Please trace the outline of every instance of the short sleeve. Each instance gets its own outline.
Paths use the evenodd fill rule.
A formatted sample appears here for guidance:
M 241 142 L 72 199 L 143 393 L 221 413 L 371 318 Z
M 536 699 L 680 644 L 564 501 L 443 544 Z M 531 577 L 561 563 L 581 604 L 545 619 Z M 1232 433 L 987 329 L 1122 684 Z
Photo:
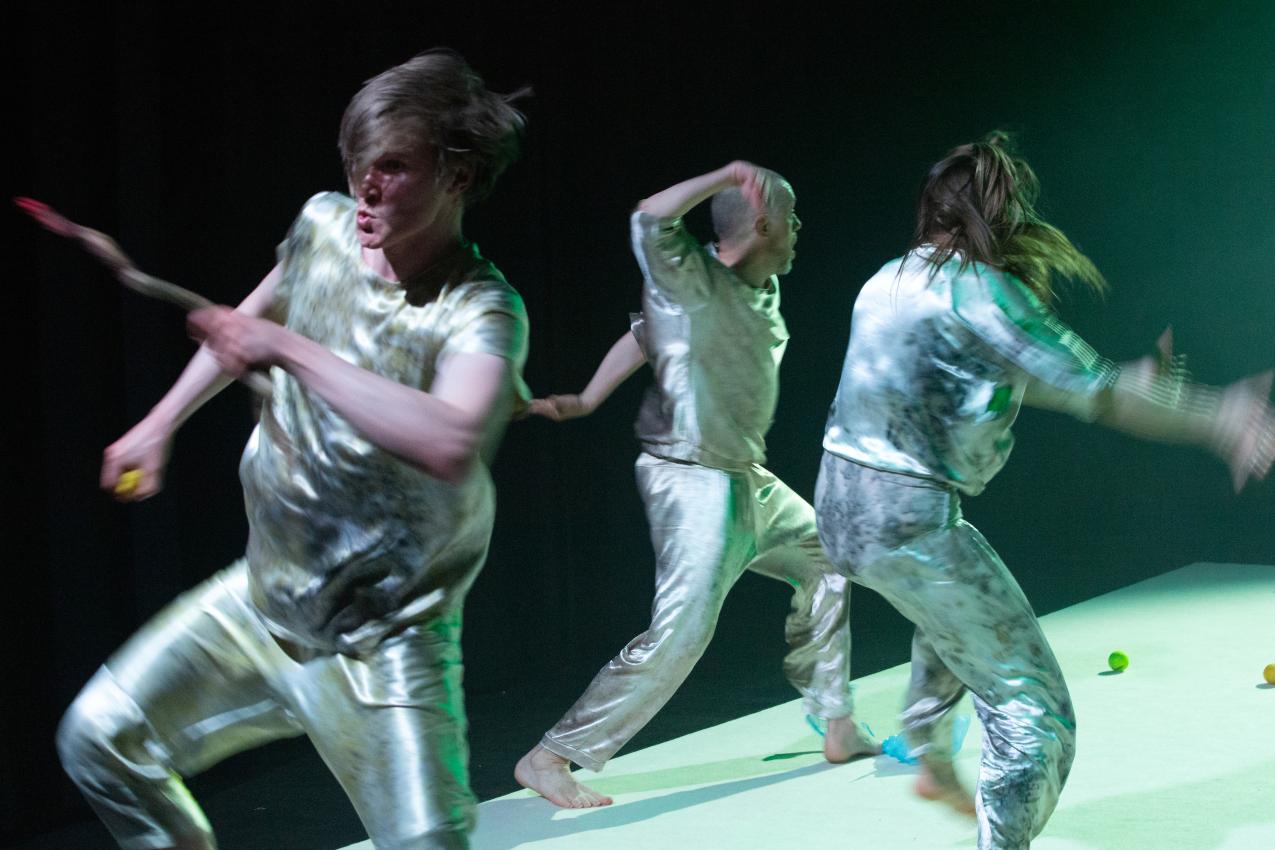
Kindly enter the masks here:
M 490 354 L 510 361 L 510 373 L 516 397 L 521 404 L 526 402 L 532 397 L 521 374 L 527 357 L 529 325 L 524 303 L 516 291 L 503 282 L 487 282 L 473 285 L 476 290 L 466 297 L 453 314 L 446 340 L 438 356 L 437 367 L 441 367 L 449 356 L 475 353 Z
M 681 218 L 665 219 L 637 210 L 631 217 L 631 234 L 633 250 L 646 281 L 662 292 L 673 301 L 684 307 L 696 306 L 708 298 L 713 277 L 707 265 L 711 260 L 704 248 L 694 239 L 684 226 Z
M 630 330 L 643 354 L 647 357 L 648 361 L 651 359 L 647 344 L 646 322 L 644 314 L 640 312 L 629 313 L 630 325 Z
M 284 239 L 276 248 L 276 259 L 282 275 L 274 294 L 272 310 L 282 315 L 286 314 L 287 305 L 292 297 L 295 283 L 306 275 L 321 233 L 326 226 L 330 226 L 353 203 L 347 197 L 335 192 L 322 192 L 310 197 L 290 227 Z
M 953 308 L 960 320 L 980 339 L 1040 387 L 1031 387 L 1037 398 L 1050 400 L 1049 407 L 1067 410 L 1083 418 L 1092 418 L 1092 407 L 1101 391 L 1112 385 L 1119 371 L 1115 364 L 1104 358 L 1053 314 L 1027 287 L 1014 277 L 983 267 L 976 267 L 972 274 L 963 274 L 953 288 Z
M 528 343 L 528 320 L 522 299 L 513 289 L 503 284 L 492 283 L 478 285 L 477 291 L 465 298 L 453 315 L 446 342 L 440 353 L 440 361 L 450 355 L 465 353 L 487 353 L 508 359 L 521 370 L 526 358 Z

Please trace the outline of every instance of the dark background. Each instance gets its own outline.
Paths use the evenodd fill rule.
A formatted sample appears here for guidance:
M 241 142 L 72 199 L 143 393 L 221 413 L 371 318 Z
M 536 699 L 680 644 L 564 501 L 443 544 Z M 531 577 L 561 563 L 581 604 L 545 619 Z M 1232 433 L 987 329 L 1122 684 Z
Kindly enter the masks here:
M 857 287 L 906 244 L 919 178 L 946 149 L 997 127 L 1013 130 L 1044 183 L 1043 211 L 1090 255 L 1114 284 L 1107 301 L 1078 296 L 1063 303 L 1063 316 L 1103 353 L 1120 360 L 1141 356 L 1170 321 L 1199 379 L 1220 383 L 1274 364 L 1275 5 L 1255 3 L 865 4 L 816 15 L 789 3 L 763 14 L 690 4 L 598 3 L 587 16 L 530 4 L 353 4 L 323 15 L 305 7 L 234 12 L 104 2 L 88 8 L 11 3 L 3 13 L 9 152 L 3 191 L 42 198 L 75 219 L 115 234 L 143 269 L 234 303 L 272 266 L 274 246 L 311 193 L 344 186 L 334 141 L 340 112 L 361 81 L 431 45 L 457 47 L 498 91 L 533 84 L 525 155 L 466 227 L 525 297 L 533 326 L 527 379 L 538 393 L 579 390 L 638 304 L 638 273 L 627 244 L 626 214 L 640 197 L 740 156 L 778 169 L 796 186 L 803 226 L 798 263 L 783 288 L 791 339 L 768 465 L 809 498 Z M 179 434 L 164 496 L 127 508 L 96 490 L 100 451 L 156 402 L 192 351 L 178 313 L 122 291 L 89 259 L 10 212 L 6 292 L 5 541 L 0 840 L 64 828 L 39 846 L 97 846 L 102 833 L 64 831 L 90 815 L 58 768 L 51 744 L 59 713 L 106 655 L 168 600 L 241 554 L 246 533 L 235 463 L 252 424 L 248 391 L 235 386 L 210 403 Z M 466 656 L 476 788 L 483 798 L 513 789 L 510 768 L 616 650 L 647 624 L 652 556 L 632 478 L 631 423 L 647 376 L 641 372 L 591 419 L 560 425 L 535 420 L 511 426 L 495 469 L 501 503 L 490 559 L 467 604 Z M 1233 497 L 1223 467 L 1197 450 L 1147 445 L 1049 414 L 1024 413 L 1013 462 L 965 513 L 999 549 L 1042 614 L 1196 560 L 1271 562 L 1272 484 Z M 779 671 L 786 594 L 781 586 L 746 575 L 725 608 L 715 642 L 684 690 L 634 747 L 792 698 Z M 193 785 L 203 798 L 258 784 L 251 801 L 274 806 L 283 785 L 301 797 L 283 835 L 266 842 L 232 804 L 208 806 L 226 847 L 313 846 L 296 825 L 308 817 L 331 846 L 361 838 L 356 819 L 302 743 L 235 758 Z M 877 597 L 855 594 L 856 674 L 906 660 L 909 630 Z M 289 764 L 306 765 L 297 777 L 276 777 Z

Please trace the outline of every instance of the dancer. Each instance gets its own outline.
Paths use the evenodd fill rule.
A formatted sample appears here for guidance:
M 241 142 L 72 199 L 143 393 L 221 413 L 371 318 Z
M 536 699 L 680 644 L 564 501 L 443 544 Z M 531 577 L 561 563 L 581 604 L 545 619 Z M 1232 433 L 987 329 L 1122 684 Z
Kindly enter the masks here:
M 909 743 L 923 764 L 917 792 L 978 816 L 980 849 L 1013 850 L 1027 847 L 1054 809 L 1074 756 L 1074 713 L 1061 671 L 1023 592 L 986 540 L 960 516 L 960 495 L 977 495 L 1005 462 L 1012 446 L 1011 426 L 1022 403 L 1062 411 L 1149 439 L 1203 445 L 1229 464 L 1237 487 L 1268 470 L 1275 447 L 1269 403 L 1270 373 L 1220 390 L 1189 383 L 1171 357 L 1119 367 L 1099 356 L 1059 321 L 1051 308 L 1055 280 L 1066 277 L 1100 290 L 1106 283 L 1090 261 L 1033 210 L 1038 184 L 1029 166 L 1011 151 L 1006 135 L 995 132 L 982 141 L 956 148 L 930 170 L 920 198 L 915 232 L 907 255 L 888 263 L 868 281 L 857 298 L 842 378 L 828 423 L 816 499 L 820 535 L 830 558 L 857 582 L 878 591 L 915 625 L 911 683 L 902 720 Z M 951 764 L 950 710 L 968 688 L 985 731 L 977 800 L 959 785 Z
M 608 353 L 583 394 L 537 400 L 531 410 L 558 420 L 588 414 L 645 361 L 652 363 L 656 381 L 644 402 L 635 427 L 643 450 L 635 466 L 658 560 L 651 626 L 601 670 L 574 706 L 515 767 L 516 780 L 563 807 L 609 805 L 611 799 L 575 781 L 569 762 L 598 771 L 673 695 L 707 647 L 725 596 L 745 569 L 790 583 L 795 588 L 785 632 L 790 648 L 784 672 L 805 699 L 806 711 L 828 721 L 824 755 L 833 762 L 880 751 L 853 723 L 850 684 L 849 584 L 828 563 L 818 543 L 812 507 L 764 468 L 766 435 L 777 401 L 779 365 L 788 336 L 779 308 L 778 276 L 790 270 L 800 223 L 791 186 L 774 172 L 740 161 L 676 185 L 641 202 L 632 219 L 633 246 L 644 276 L 643 313 Z M 681 217 L 710 196 L 717 247 L 701 247 L 682 225 Z
M 101 667 L 68 710 L 57 736 L 63 764 L 122 847 L 213 848 L 213 831 L 181 781 L 233 753 L 283 737 L 307 734 L 349 796 L 376 848 L 465 848 L 473 820 L 461 686 L 461 602 L 486 557 L 495 505 L 488 464 L 519 393 L 528 327 L 521 298 L 462 235 L 463 210 L 486 194 L 516 154 L 523 118 L 454 52 L 433 49 L 378 75 L 355 94 L 341 121 L 340 146 L 352 195 L 319 193 L 306 204 L 279 250 L 279 263 L 236 310 L 216 306 L 191 313 L 188 324 L 204 344 L 169 393 L 144 419 L 105 451 L 101 486 L 111 490 L 127 471 L 137 484 L 119 491 L 123 499 L 143 499 L 159 491 L 173 433 L 198 406 L 246 370 L 271 367 L 273 387 L 240 465 L 250 530 L 246 557 L 181 597 L 149 622 Z

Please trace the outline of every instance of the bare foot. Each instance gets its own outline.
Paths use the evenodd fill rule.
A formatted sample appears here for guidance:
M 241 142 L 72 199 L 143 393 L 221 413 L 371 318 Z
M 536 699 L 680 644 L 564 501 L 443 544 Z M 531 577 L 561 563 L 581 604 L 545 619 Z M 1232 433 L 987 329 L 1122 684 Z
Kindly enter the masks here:
M 828 720 L 823 749 L 826 760 L 831 763 L 844 763 L 862 756 L 878 755 L 882 752 L 880 744 L 861 731 L 851 716 Z
M 515 768 L 514 776 L 520 785 L 536 792 L 558 806 L 566 808 L 585 808 L 609 805 L 613 802 L 611 797 L 603 795 L 576 781 L 570 771 L 569 762 L 538 744 L 520 759 Z
M 915 793 L 926 800 L 944 803 L 960 814 L 970 817 L 976 817 L 975 798 L 957 781 L 954 774 L 948 779 L 940 781 L 928 766 L 923 765 L 914 787 Z

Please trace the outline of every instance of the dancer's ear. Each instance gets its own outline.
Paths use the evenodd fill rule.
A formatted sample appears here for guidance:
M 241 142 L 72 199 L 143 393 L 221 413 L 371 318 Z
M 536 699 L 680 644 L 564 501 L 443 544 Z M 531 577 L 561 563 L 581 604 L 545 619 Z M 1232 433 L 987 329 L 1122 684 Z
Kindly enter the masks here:
M 451 167 L 448 184 L 446 188 L 449 194 L 459 195 L 463 196 L 469 189 L 474 181 L 474 170 L 470 165 L 462 163 Z

